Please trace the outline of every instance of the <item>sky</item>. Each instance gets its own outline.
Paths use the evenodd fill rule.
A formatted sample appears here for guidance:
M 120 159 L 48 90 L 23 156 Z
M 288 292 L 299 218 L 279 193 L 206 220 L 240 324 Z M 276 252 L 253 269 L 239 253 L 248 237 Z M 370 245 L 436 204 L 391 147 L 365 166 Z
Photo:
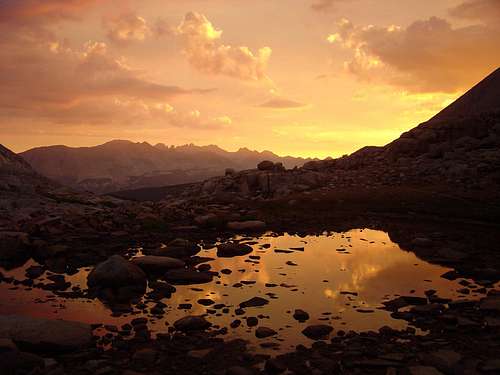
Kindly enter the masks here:
M 43 145 L 92 146 L 116 139 L 172 145 L 193 143 L 199 145 L 215 144 L 230 151 L 243 147 L 285 155 L 317 157 L 342 156 L 367 145 L 384 145 L 435 114 L 500 65 L 500 0 L 130 0 L 0 0 L 0 142 L 17 152 Z

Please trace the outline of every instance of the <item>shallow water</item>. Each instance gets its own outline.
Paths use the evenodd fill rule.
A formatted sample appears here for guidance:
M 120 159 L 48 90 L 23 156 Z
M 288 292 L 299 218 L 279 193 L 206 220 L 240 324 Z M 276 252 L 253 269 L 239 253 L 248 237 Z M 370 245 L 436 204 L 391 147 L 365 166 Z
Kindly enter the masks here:
M 440 297 L 454 299 L 464 297 L 456 291 L 463 288 L 458 280 L 452 281 L 439 277 L 451 269 L 423 261 L 414 254 L 403 250 L 389 239 L 387 233 L 368 229 L 357 229 L 342 233 L 328 233 L 318 236 L 277 235 L 270 233 L 252 240 L 258 242 L 253 246 L 254 252 L 243 257 L 217 258 L 215 249 L 204 250 L 198 255 L 216 258 L 208 263 L 215 272 L 226 268 L 233 271 L 228 275 L 222 274 L 211 283 L 198 285 L 176 286 L 177 290 L 170 299 L 161 300 L 168 305 L 164 317 L 159 319 L 151 317 L 150 326 L 154 332 L 166 332 L 169 324 L 186 315 L 200 315 L 212 308 L 197 304 L 199 298 L 210 298 L 217 304 L 225 304 L 229 309 L 229 313 L 216 312 L 207 315 L 207 319 L 213 323 L 229 329 L 227 338 L 239 337 L 250 340 L 254 348 L 262 350 L 260 344 L 273 342 L 279 344 L 279 348 L 265 350 L 287 351 L 299 344 L 308 345 L 312 342 L 300 333 L 308 324 L 331 324 L 335 330 L 354 331 L 377 330 L 384 325 L 403 330 L 407 325 L 406 321 L 393 319 L 388 311 L 379 309 L 383 301 L 392 299 L 400 295 L 424 296 L 424 290 L 434 289 Z M 148 314 L 140 311 L 116 317 L 98 300 L 60 298 L 47 291 L 0 283 L 0 314 L 15 314 L 119 325 L 129 322 L 132 318 Z M 257 340 L 254 327 L 248 329 L 244 317 L 259 316 L 259 325 L 272 328 L 278 332 L 278 336 Z M 247 308 L 244 315 L 235 317 L 234 310 L 242 302 L 256 296 L 265 297 L 270 303 L 262 307 Z M 66 277 L 72 284 L 86 288 L 87 269 L 82 269 L 75 275 Z M 35 262 L 31 261 L 22 267 L 11 271 L 0 270 L 6 276 L 13 276 L 20 280 L 24 279 L 24 270 Z M 292 316 L 295 309 L 303 309 L 309 313 L 311 319 L 305 323 L 299 323 Z M 243 321 L 240 327 L 233 329 L 228 326 L 235 318 Z M 189 310 L 178 310 L 178 304 L 190 303 L 194 306 Z M 303 248 L 287 253 L 276 252 L 277 249 Z M 255 282 L 238 287 L 232 285 L 243 282 Z M 480 298 L 472 291 L 466 298 Z M 149 308 L 157 302 L 145 301 Z M 265 243 L 271 246 L 266 249 L 262 248 Z

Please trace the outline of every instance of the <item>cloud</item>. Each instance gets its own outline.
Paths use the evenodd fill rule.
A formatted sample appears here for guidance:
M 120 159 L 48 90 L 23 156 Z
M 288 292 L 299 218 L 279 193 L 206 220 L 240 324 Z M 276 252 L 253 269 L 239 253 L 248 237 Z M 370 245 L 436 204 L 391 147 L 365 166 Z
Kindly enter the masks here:
M 337 4 L 343 2 L 348 1 L 346 0 L 315 0 L 311 6 L 313 10 L 322 12 L 325 11 L 330 11 L 334 10 Z
M 119 44 L 127 44 L 136 41 L 143 41 L 152 34 L 152 31 L 144 18 L 134 13 L 124 13 L 116 17 L 108 17 L 103 20 L 103 25 L 106 31 L 107 35 L 111 42 Z
M 184 52 L 190 64 L 199 71 L 209 74 L 218 75 L 223 75 L 243 80 L 256 81 L 265 79 L 268 62 L 272 52 L 271 48 L 265 47 L 259 49 L 257 53 L 253 53 L 248 47 L 242 46 L 234 46 L 222 44 L 220 40 L 223 31 L 215 29 L 211 22 L 204 15 L 191 12 L 187 13 L 182 23 L 177 27 L 176 34 L 182 41 Z
M 292 100 L 280 97 L 276 97 L 269 100 L 259 105 L 259 107 L 277 109 L 294 109 L 303 108 L 307 106 L 306 104 L 302 103 Z
M 471 20 L 477 21 L 477 20 L 494 25 L 500 23 L 500 1 L 496 0 L 469 0 L 462 3 L 455 7 L 450 9 L 450 14 L 455 17 Z
M 58 21 L 65 19 L 73 19 L 78 18 L 82 11 L 97 3 L 100 0 L 0 0 L 0 23 L 23 24 L 38 23 L 42 23 Z
M 50 34 L 43 34 L 32 32 L 32 28 L 14 28 L 0 24 L 1 37 L 0 42 L 0 82 L 2 86 L 0 93 L 0 122 L 5 123 L 28 121 L 44 121 L 56 124 L 84 123 L 93 124 L 120 121 L 126 123 L 130 117 L 137 122 L 141 113 L 145 115 L 143 119 L 148 121 L 155 110 L 144 112 L 133 111 L 132 107 L 116 106 L 119 101 L 137 101 L 155 108 L 170 102 L 180 96 L 205 93 L 210 90 L 186 89 L 173 85 L 166 85 L 152 81 L 146 77 L 144 72 L 130 66 L 124 57 L 113 54 L 105 43 L 90 41 L 79 47 L 75 48 L 57 40 Z M 172 116 L 176 111 L 168 116 L 170 125 L 181 123 Z
M 352 58 L 343 64 L 348 71 L 362 79 L 369 80 L 380 80 L 413 92 L 453 92 L 467 88 L 498 67 L 500 59 L 500 42 L 498 26 L 480 24 L 465 27 L 453 28 L 449 22 L 440 18 L 432 17 L 426 20 L 416 21 L 405 28 L 397 26 L 380 27 L 371 25 L 363 27 L 356 26 L 346 19 L 339 21 L 337 32 L 328 36 L 327 40 L 331 43 L 352 51 Z

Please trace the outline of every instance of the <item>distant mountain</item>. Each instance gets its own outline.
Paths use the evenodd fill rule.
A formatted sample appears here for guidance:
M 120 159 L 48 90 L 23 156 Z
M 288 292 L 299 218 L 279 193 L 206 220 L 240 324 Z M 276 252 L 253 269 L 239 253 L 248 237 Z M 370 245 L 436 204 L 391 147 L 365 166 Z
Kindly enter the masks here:
M 61 183 L 77 189 L 103 193 L 120 190 L 180 184 L 200 181 L 210 177 L 224 174 L 226 168 L 241 170 L 253 168 L 262 160 L 269 160 L 282 163 L 287 169 L 302 165 L 311 159 L 288 157 L 281 157 L 269 151 L 258 152 L 243 148 L 235 152 L 228 152 L 214 145 L 198 146 L 192 144 L 181 146 L 167 146 L 163 144 L 152 145 L 146 142 L 138 143 L 122 140 L 115 140 L 98 146 L 74 148 L 65 146 L 52 146 L 35 148 L 20 154 L 34 169 L 43 175 Z

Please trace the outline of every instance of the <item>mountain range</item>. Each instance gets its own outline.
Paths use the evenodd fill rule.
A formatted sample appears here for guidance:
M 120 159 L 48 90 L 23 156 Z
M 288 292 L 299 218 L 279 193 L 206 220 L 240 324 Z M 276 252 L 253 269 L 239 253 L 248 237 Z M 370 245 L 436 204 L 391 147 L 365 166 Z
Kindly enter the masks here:
M 76 148 L 59 145 L 31 149 L 20 154 L 37 172 L 60 183 L 79 190 L 86 190 L 98 193 L 105 193 L 121 190 L 180 184 L 201 181 L 207 178 L 223 174 L 227 168 L 242 170 L 253 168 L 261 161 L 268 160 L 281 163 L 288 168 L 298 167 L 311 160 L 287 156 L 281 157 L 269 151 L 260 152 L 242 148 L 234 152 L 226 151 L 214 145 L 206 146 L 197 146 L 192 144 L 181 146 L 168 146 L 161 144 L 152 145 L 146 142 L 139 143 L 123 140 L 115 140 L 98 146 Z

